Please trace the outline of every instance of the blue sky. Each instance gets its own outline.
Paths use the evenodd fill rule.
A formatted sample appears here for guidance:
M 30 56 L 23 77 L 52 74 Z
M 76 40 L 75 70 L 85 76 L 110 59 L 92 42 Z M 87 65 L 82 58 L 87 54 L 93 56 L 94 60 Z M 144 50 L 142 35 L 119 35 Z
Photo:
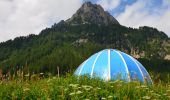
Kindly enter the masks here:
M 126 6 L 129 5 L 130 5 L 136 2 L 138 0 L 116 0 L 114 1 L 119 1 L 119 4 L 113 9 L 105 9 L 108 11 L 114 16 L 116 16 L 116 15 L 121 13 L 124 12 Z M 100 1 L 103 1 L 109 3 L 113 1 L 111 0 L 86 0 L 88 1 L 92 1 L 92 3 L 96 4 L 96 3 L 100 4 Z M 112 6 L 111 4 L 110 6 Z
M 169 37 L 170 35 L 170 19 L 169 21 L 170 15 L 170 0 L 94 0 L 91 2 L 96 3 L 102 5 L 106 11 L 109 11 L 120 23 L 120 24 L 131 27 L 137 28 L 141 26 L 149 26 L 154 27 L 161 31 L 165 32 Z
M 78 8 L 80 8 L 84 0 L 1 0 L 0 1 L 0 42 L 5 41 L 11 39 L 13 39 L 18 36 L 25 36 L 29 34 L 39 34 L 39 32 L 43 29 L 47 27 L 49 27 L 55 23 L 59 22 L 61 20 L 65 20 L 69 18 L 75 13 Z M 119 22 L 119 23 L 128 27 L 138 28 L 140 26 L 149 26 L 154 27 L 161 31 L 165 32 L 169 37 L 170 35 L 170 0 L 85 0 L 86 1 L 90 1 L 96 4 L 100 4 L 105 10 L 110 12 Z

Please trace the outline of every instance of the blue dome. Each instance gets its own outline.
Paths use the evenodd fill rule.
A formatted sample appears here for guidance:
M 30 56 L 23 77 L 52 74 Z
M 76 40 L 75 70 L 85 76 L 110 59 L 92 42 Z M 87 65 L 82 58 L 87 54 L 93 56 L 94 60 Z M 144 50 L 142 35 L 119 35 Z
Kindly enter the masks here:
M 139 81 L 143 83 L 148 83 L 152 84 L 152 80 L 151 80 L 150 76 L 142 64 L 135 59 L 129 55 L 120 51 L 112 49 L 105 49 L 93 55 L 81 64 L 77 69 L 74 74 L 78 76 L 85 75 L 89 75 L 91 78 L 96 77 L 97 77 L 104 80 L 122 80 L 127 82 L 134 81 Z

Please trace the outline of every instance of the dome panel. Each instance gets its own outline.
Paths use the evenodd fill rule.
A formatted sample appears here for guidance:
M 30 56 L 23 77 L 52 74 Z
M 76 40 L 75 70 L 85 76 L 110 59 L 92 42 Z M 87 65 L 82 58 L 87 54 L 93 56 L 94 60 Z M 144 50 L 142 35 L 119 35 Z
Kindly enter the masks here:
M 149 74 L 141 63 L 136 60 L 137 63 L 141 69 L 144 77 L 142 78 L 144 78 L 144 82 L 151 83 L 152 85 L 152 81 L 151 78 Z
M 108 68 L 108 52 L 109 51 L 105 50 L 101 52 L 96 60 L 96 63 L 95 61 L 93 68 L 94 66 L 94 69 L 92 73 L 92 77 L 95 76 L 96 77 L 100 77 L 105 80 L 106 79 L 108 79 L 108 71 L 109 73 Z
M 79 73 L 83 67 L 84 62 L 76 69 L 75 74 L 78 75 L 79 75 Z
M 95 54 L 88 59 L 87 60 L 83 66 L 82 71 L 81 70 L 80 75 L 90 75 L 92 70 L 92 66 L 98 54 L 97 52 L 96 54 Z
M 120 56 L 119 52 L 114 50 L 111 50 L 110 55 L 110 63 L 111 75 L 111 79 L 114 80 L 119 79 L 128 81 L 129 79 L 128 78 L 128 74 L 124 63 L 121 57 Z
M 140 69 L 138 68 L 140 68 L 137 64 L 136 62 L 135 64 L 134 58 L 133 58 L 126 54 L 122 52 L 121 53 L 121 54 L 125 60 L 126 63 L 128 67 L 130 78 L 131 80 L 136 81 L 140 81 L 144 82 L 143 75 Z

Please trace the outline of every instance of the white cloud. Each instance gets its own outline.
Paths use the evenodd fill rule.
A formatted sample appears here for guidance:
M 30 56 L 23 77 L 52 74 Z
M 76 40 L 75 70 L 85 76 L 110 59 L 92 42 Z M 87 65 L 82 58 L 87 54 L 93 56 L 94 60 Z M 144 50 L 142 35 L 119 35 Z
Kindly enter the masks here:
M 72 14 L 76 12 L 77 9 L 81 6 L 82 0 L 0 0 L 0 42 L 8 40 L 8 39 L 12 39 L 18 36 L 25 36 L 29 34 L 37 34 L 43 29 L 50 26 L 54 23 L 64 19 L 64 20 L 72 16 Z M 146 25 L 158 28 L 160 30 L 166 32 L 170 37 L 170 20 L 169 22 L 170 14 L 170 0 L 163 0 L 162 7 L 163 8 L 155 8 L 150 10 L 156 12 L 156 14 L 151 14 L 149 10 L 145 8 L 147 7 L 146 6 L 150 1 L 154 1 L 152 0 L 138 0 L 138 1 L 131 5 L 127 5 L 124 12 L 117 16 L 118 21 L 123 25 L 133 27 L 137 27 Z M 111 11 L 120 5 L 121 1 L 122 0 L 98 0 L 97 3 L 102 5 L 103 6 L 105 10 L 107 10 Z
M 101 5 L 105 10 L 112 10 L 119 6 L 119 5 L 121 2 L 121 0 L 98 0 L 97 3 Z
M 5 41 L 9 39 L 12 39 L 18 36 L 23 36 L 34 33 L 34 34 L 38 34 L 41 30 L 52 25 L 52 24 L 61 20 L 64 19 L 64 20 L 72 16 L 72 14 L 76 12 L 76 11 L 81 5 L 81 1 L 79 0 L 0 0 L 0 15 L 1 13 L 0 20 L 0 41 Z
M 151 7 L 151 13 L 150 10 L 146 8 L 146 5 L 152 0 L 139 0 L 133 4 L 129 6 L 129 5 L 126 6 L 125 11 L 118 16 L 117 17 L 118 21 L 123 25 L 137 28 L 140 26 L 147 26 L 156 27 L 158 30 L 163 31 L 169 36 L 170 36 L 170 20 L 169 22 L 170 14 L 170 0 L 163 0 L 163 3 L 160 8 L 155 8 L 154 11 Z M 155 12 L 152 12 L 153 11 Z

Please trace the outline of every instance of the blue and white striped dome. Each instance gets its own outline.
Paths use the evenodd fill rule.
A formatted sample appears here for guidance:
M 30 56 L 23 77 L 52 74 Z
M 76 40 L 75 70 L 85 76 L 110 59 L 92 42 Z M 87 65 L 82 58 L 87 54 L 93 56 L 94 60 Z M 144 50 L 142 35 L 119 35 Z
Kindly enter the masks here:
M 104 80 L 122 80 L 127 82 L 134 81 L 139 81 L 143 83 L 148 83 L 152 84 L 152 81 L 149 74 L 148 73 L 141 63 L 139 62 L 135 59 L 129 55 L 120 51 L 112 49 L 105 49 L 93 55 L 85 61 L 79 66 L 75 72 L 75 75 L 81 76 L 82 75 L 90 75 L 91 78 L 96 77 L 97 77 Z

